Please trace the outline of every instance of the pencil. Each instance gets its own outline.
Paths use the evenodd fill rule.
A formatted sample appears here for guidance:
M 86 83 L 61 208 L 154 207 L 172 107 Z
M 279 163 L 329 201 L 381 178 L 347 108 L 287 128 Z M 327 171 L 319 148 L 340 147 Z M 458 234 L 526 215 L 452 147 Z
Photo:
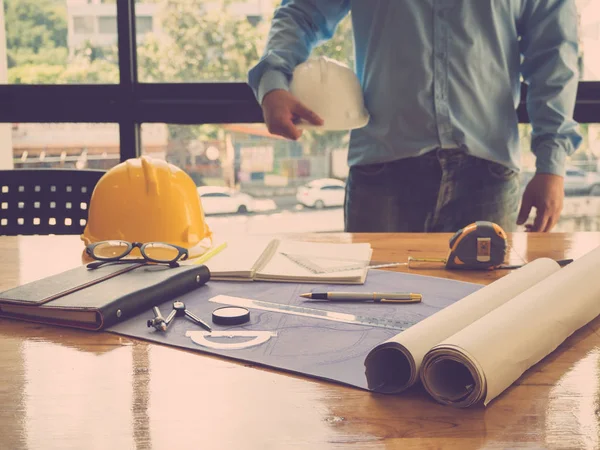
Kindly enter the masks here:
M 202 264 L 204 263 L 214 256 L 222 251 L 227 246 L 227 242 L 223 242 L 223 243 L 216 247 L 208 251 L 193 261 L 194 264 Z

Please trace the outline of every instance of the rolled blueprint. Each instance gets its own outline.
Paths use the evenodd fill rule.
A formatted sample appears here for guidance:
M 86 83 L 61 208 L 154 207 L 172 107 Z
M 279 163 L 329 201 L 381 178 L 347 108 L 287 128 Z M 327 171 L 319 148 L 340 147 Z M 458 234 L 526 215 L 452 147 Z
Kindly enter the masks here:
M 518 379 L 524 372 L 558 347 L 566 338 L 600 314 L 600 248 L 597 248 L 536 284 L 432 348 L 423 359 L 420 376 L 426 390 L 438 402 L 459 407 L 467 407 L 482 401 L 486 405 Z
M 384 393 L 399 393 L 416 383 L 419 379 L 419 371 L 423 357 L 430 349 L 534 285 L 560 269 L 559 264 L 550 259 L 542 258 L 533 261 L 430 316 L 373 349 L 368 355 L 365 361 L 366 376 L 369 390 Z

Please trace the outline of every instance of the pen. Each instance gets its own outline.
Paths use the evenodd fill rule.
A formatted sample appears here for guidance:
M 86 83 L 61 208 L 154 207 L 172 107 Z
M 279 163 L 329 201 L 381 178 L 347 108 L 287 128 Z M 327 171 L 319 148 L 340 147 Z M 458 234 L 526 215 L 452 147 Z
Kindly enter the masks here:
M 301 297 L 312 299 L 326 300 L 331 301 L 369 301 L 385 303 L 413 303 L 420 302 L 422 298 L 422 295 L 417 293 L 393 293 L 373 292 L 369 293 L 357 292 L 313 292 L 309 293 L 301 294 Z

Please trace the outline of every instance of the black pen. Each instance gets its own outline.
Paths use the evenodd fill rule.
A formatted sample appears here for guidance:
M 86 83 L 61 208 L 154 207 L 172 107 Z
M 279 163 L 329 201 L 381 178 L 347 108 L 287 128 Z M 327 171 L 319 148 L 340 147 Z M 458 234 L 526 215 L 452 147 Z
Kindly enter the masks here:
M 341 292 L 316 292 L 301 294 L 301 297 L 313 299 L 332 301 L 370 301 L 384 303 L 416 303 L 421 301 L 423 295 L 416 293 L 395 293 L 373 292 Z

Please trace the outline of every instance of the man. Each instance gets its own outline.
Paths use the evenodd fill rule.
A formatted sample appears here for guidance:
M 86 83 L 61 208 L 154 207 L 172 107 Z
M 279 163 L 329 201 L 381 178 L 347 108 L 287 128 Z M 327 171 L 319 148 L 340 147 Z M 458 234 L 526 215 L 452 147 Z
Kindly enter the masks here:
M 529 231 L 550 231 L 559 219 L 563 204 L 565 159 L 578 148 L 581 139 L 572 116 L 578 81 L 577 15 L 574 0 L 283 0 L 274 16 L 265 54 L 249 74 L 249 83 L 263 109 L 265 121 L 271 133 L 298 140 L 301 133 L 295 125 L 299 118 L 320 125 L 323 121 L 288 92 L 289 81 L 295 67 L 309 57 L 313 47 L 332 36 L 339 21 L 351 11 L 355 43 L 356 70 L 371 118 L 368 126 L 351 132 L 344 224 L 348 232 L 452 231 L 477 220 L 491 220 L 509 231 L 526 222 L 535 207 L 534 221 L 525 225 Z M 521 76 L 528 85 L 527 109 L 533 130 L 531 151 L 536 155 L 536 172 L 521 196 L 518 178 L 520 155 L 516 110 L 520 97 Z

